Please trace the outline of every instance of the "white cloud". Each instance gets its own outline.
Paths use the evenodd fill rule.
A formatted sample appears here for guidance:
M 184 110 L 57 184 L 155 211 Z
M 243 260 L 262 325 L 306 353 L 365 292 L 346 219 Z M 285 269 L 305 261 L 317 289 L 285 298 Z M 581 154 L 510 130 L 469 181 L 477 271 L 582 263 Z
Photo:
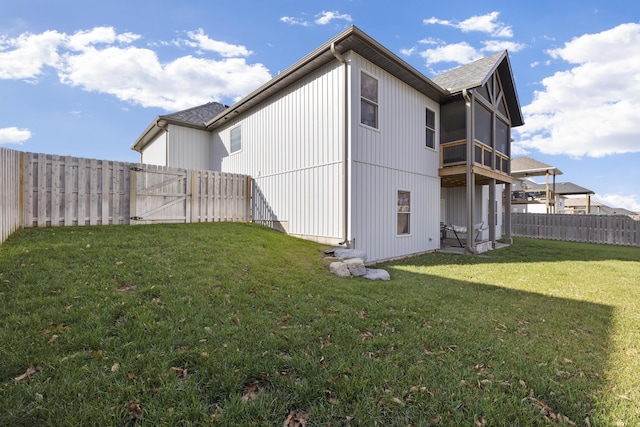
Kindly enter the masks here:
M 311 25 L 311 23 L 310 22 L 303 19 L 292 17 L 284 16 L 280 18 L 280 22 L 286 23 L 292 25 L 297 25 L 307 27 Z
M 15 127 L 9 127 L 5 128 L 0 128 L 0 145 L 5 144 L 21 144 L 31 138 L 32 134 L 29 129 L 22 129 Z
M 116 43 L 129 44 L 141 37 L 141 36 L 130 33 L 117 34 L 113 27 L 96 27 L 92 29 L 84 31 L 79 31 L 72 35 L 65 38 L 67 47 L 72 50 L 82 51 L 99 44 L 108 45 Z
M 640 136 L 640 124 L 637 113 L 640 109 L 640 101 L 636 95 L 640 90 L 640 24 L 623 24 L 609 30 L 596 34 L 586 34 L 566 43 L 563 47 L 547 52 L 551 57 L 572 64 L 572 68 L 558 72 L 542 80 L 542 89 L 535 92 L 533 101 L 523 108 L 526 123 L 523 127 L 514 129 L 519 137 L 515 144 L 527 149 L 535 149 L 548 154 L 567 154 L 574 157 L 590 156 L 599 157 L 614 154 L 640 152 L 640 145 L 637 141 Z
M 319 14 L 315 16 L 318 16 L 314 23 L 321 25 L 325 25 L 331 23 L 331 21 L 338 19 L 339 20 L 343 20 L 348 22 L 352 22 L 352 17 L 348 14 L 342 14 L 337 11 L 323 11 Z
M 408 56 L 410 56 L 417 50 L 416 47 L 411 47 L 413 48 L 406 48 L 400 49 L 400 53 L 403 55 Z
M 432 65 L 439 63 L 452 63 L 463 65 L 481 58 L 486 55 L 505 50 L 512 52 L 522 51 L 527 45 L 503 39 L 514 37 L 511 27 L 498 20 L 500 13 L 495 11 L 484 15 L 473 16 L 462 21 L 445 20 L 434 17 L 422 20 L 425 25 L 440 25 L 452 27 L 464 32 L 479 32 L 488 34 L 493 38 L 480 42 L 482 47 L 473 46 L 467 41 L 449 44 L 437 39 L 431 38 L 420 40 L 419 44 L 434 46 L 419 53 L 426 61 L 426 66 L 431 69 Z M 410 50 L 404 49 L 404 54 L 415 54 L 416 47 Z
M 187 33 L 190 39 L 181 44 L 202 51 L 216 52 L 223 59 L 197 58 L 187 54 L 164 63 L 160 61 L 155 51 L 133 45 L 141 36 L 130 33 L 119 34 L 111 27 L 97 27 L 86 31 L 79 31 L 72 35 L 50 31 L 40 34 L 24 34 L 12 39 L 0 38 L 0 79 L 37 79 L 48 67 L 56 73 L 62 83 L 88 91 L 109 94 L 121 100 L 147 107 L 158 107 L 168 110 L 179 110 L 210 101 L 221 101 L 240 98 L 271 78 L 267 69 L 261 63 L 249 64 L 242 57 L 252 54 L 246 47 L 210 39 L 201 29 Z
M 526 45 L 519 43 L 510 41 L 498 40 L 491 40 L 487 41 L 483 41 L 484 46 L 481 50 L 484 52 L 500 52 L 506 50 L 512 53 L 520 51 L 526 47 Z
M 615 208 L 624 208 L 634 212 L 640 212 L 640 196 L 636 195 L 631 195 L 609 194 L 601 195 L 595 194 L 594 199 L 610 207 Z
M 214 40 L 210 38 L 205 34 L 203 29 L 200 28 L 196 31 L 191 31 L 187 32 L 188 37 L 198 43 L 196 44 L 192 44 L 193 47 L 197 47 L 203 50 L 215 52 L 224 57 L 245 57 L 250 55 L 253 53 L 244 46 L 231 44 L 221 41 Z
M 509 38 L 513 37 L 513 33 L 511 27 L 498 20 L 500 12 L 495 11 L 484 15 L 473 16 L 462 21 L 456 21 L 444 20 L 433 17 L 428 19 L 423 20 L 423 23 L 429 25 L 441 25 L 448 26 L 459 29 L 463 32 L 472 32 L 474 31 L 489 34 L 493 37 Z
M 45 66 L 56 67 L 60 59 L 58 52 L 58 48 L 66 36 L 55 31 L 48 31 L 38 34 L 24 33 L 17 37 L 12 39 L 4 37 L 0 38 L 0 79 L 34 79 L 42 73 Z
M 469 44 L 465 42 L 461 42 L 461 43 L 442 45 L 432 49 L 428 49 L 420 53 L 420 56 L 424 58 L 427 66 L 442 62 L 451 62 L 461 64 L 465 64 L 481 58 L 482 54 Z

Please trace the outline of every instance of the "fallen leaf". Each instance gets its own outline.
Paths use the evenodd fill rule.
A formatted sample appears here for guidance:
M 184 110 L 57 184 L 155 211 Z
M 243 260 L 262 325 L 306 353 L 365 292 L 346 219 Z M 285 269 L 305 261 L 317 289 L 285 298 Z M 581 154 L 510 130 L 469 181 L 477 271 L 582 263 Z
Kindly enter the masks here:
M 310 415 L 304 412 L 291 412 L 285 420 L 283 424 L 284 427 L 305 427 Z
M 118 292 L 132 292 L 136 290 L 137 289 L 137 285 L 121 285 L 115 290 Z
M 116 362 L 112 365 L 111 370 L 111 372 L 115 372 L 118 371 L 120 364 L 117 362 Z
M 130 401 L 125 404 L 125 410 L 129 411 L 130 417 L 132 422 L 136 423 L 141 421 L 143 416 L 144 411 L 141 407 L 138 401 Z
M 55 334 L 53 334 L 50 338 L 47 343 L 50 344 L 51 344 L 56 341 L 59 336 Z
M 135 374 L 133 372 L 129 371 L 127 374 L 127 378 L 130 380 L 135 380 L 137 378 Z
M 402 406 L 405 406 L 405 403 L 400 399 L 396 397 L 392 398 L 392 400 L 393 402 Z
M 93 350 L 90 352 L 90 356 L 93 358 L 101 358 L 103 354 L 104 353 L 100 350 Z
M 254 400 L 257 398 L 258 390 L 258 381 L 253 381 L 245 386 L 245 387 L 242 394 L 241 401 L 245 402 Z
M 172 367 L 171 366 L 171 371 L 175 372 L 178 377 L 182 379 L 186 379 L 188 373 L 186 368 Z
M 124 261 L 118 261 L 114 264 L 117 265 L 123 265 L 124 263 Z
M 34 374 L 42 370 L 42 367 L 38 365 L 30 365 L 24 373 L 14 378 L 14 381 L 19 382 L 24 381 L 28 379 Z
M 362 331 L 364 332 L 360 332 L 360 336 L 363 340 L 367 340 L 372 339 L 374 335 L 369 331 Z

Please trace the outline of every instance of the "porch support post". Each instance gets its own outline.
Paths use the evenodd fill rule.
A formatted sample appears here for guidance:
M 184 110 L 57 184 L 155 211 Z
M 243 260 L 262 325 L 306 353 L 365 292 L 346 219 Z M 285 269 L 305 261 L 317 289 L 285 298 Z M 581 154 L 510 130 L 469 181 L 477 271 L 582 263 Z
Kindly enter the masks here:
M 491 242 L 491 246 L 495 249 L 496 245 L 496 225 L 497 225 L 495 220 L 496 216 L 496 179 L 491 179 L 489 183 L 489 198 L 488 215 L 489 237 L 489 241 Z
M 503 223 L 504 231 L 504 243 L 509 245 L 513 244 L 511 232 L 511 198 L 512 184 L 508 182 L 505 186 L 504 211 Z
M 473 171 L 474 159 L 474 131 L 473 102 L 473 94 L 464 90 L 463 95 L 465 99 L 466 127 L 466 180 L 467 212 L 467 230 L 466 249 L 472 254 L 476 252 L 474 235 L 473 231 L 474 227 L 474 206 L 475 184 L 475 175 Z

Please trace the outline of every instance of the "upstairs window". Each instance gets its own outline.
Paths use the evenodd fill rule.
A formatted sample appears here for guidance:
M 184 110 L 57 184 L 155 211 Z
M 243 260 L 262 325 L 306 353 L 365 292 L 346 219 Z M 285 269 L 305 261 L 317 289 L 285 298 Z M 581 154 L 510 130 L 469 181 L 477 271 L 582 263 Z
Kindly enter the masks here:
M 410 234 L 410 215 L 411 211 L 410 206 L 410 192 L 406 191 L 398 190 L 397 195 L 397 235 L 406 235 Z
M 426 147 L 434 149 L 435 147 L 435 112 L 427 108 L 426 111 Z
M 360 81 L 361 85 L 361 110 L 360 119 L 362 124 L 374 128 L 378 129 L 378 80 L 371 76 L 361 71 L 361 77 Z
M 230 153 L 233 153 L 241 150 L 242 146 L 241 135 L 241 127 L 239 126 L 231 130 L 230 135 L 231 140 L 230 145 Z

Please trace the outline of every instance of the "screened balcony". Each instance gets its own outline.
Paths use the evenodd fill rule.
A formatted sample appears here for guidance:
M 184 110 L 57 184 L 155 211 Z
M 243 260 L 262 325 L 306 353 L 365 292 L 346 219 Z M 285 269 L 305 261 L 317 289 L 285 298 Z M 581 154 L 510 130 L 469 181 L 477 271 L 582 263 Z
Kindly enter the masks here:
M 488 185 L 493 178 L 498 183 L 511 183 L 509 149 L 509 125 L 495 113 L 476 100 L 474 104 L 473 125 L 473 132 L 474 138 L 471 162 L 467 158 L 468 149 L 466 138 L 466 114 L 464 100 L 445 105 L 441 109 L 441 126 L 440 167 L 439 174 L 441 178 L 443 187 L 456 187 L 466 185 L 468 168 L 474 173 L 476 185 Z

